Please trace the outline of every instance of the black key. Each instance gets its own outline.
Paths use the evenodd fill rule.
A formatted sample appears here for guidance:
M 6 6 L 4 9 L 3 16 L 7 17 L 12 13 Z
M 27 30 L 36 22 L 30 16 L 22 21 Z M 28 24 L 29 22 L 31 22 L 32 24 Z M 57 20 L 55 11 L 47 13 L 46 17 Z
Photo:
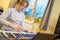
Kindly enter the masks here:
M 15 38 L 19 38 L 23 37 L 23 35 L 18 33 L 12 33 L 17 37 Z
M 1 31 L 0 33 L 0 38 L 5 38 L 4 35 L 2 35 Z
M 16 37 L 13 33 L 10 33 L 15 39 Z
M 8 36 L 5 32 L 1 32 L 1 33 L 6 39 Z
M 6 33 L 9 37 L 10 38 L 14 38 L 13 34 L 12 36 L 11 33 L 7 33 L 6 31 Z

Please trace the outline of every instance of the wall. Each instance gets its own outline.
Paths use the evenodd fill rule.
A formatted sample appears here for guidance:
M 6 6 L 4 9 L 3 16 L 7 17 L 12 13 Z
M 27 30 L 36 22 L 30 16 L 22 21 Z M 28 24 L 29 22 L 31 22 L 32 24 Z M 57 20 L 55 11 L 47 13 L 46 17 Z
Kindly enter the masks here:
M 60 0 L 54 0 L 54 3 L 51 11 L 49 20 L 47 26 L 47 30 L 39 31 L 42 33 L 54 34 L 54 33 L 56 26 L 58 19 L 60 11 Z
M 10 0 L 9 8 L 13 8 L 17 2 L 17 0 Z
M 60 0 L 55 0 L 54 3 L 53 7 L 51 11 L 51 13 L 48 24 L 47 32 L 51 34 L 55 34 L 54 33 L 56 26 L 59 15 L 60 11 Z
M 6 10 L 8 8 L 10 0 L 0 0 L 0 6 L 4 7 L 3 8 L 3 10 Z

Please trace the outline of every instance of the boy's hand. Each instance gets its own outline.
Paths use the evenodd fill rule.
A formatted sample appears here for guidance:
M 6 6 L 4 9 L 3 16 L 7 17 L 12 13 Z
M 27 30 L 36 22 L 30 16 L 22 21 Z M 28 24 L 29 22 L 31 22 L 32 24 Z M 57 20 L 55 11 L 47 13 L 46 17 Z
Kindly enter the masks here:
M 13 24 L 10 24 L 9 26 L 17 31 L 20 31 L 18 32 L 22 31 L 22 30 L 21 26 L 17 26 Z

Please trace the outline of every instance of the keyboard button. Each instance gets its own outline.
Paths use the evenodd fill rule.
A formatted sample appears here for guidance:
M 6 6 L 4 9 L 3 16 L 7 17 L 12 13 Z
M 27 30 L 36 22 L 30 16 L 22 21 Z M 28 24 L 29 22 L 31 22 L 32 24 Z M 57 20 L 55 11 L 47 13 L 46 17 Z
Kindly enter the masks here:
M 2 35 L 4 35 L 4 37 L 8 38 L 9 37 L 5 32 L 1 32 Z
M 16 37 L 12 32 L 11 34 L 15 39 Z
M 7 33 L 6 31 L 6 34 L 10 37 L 8 38 L 13 38 L 15 37 L 10 34 L 12 33 Z

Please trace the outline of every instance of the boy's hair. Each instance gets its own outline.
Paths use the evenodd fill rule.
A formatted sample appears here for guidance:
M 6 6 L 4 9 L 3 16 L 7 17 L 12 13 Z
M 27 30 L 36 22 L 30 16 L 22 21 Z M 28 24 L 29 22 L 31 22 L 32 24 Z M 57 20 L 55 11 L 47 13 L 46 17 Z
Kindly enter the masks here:
M 21 6 L 24 5 L 25 1 L 27 4 L 26 8 L 27 7 L 29 6 L 28 0 L 18 0 L 17 4 L 20 4 Z

